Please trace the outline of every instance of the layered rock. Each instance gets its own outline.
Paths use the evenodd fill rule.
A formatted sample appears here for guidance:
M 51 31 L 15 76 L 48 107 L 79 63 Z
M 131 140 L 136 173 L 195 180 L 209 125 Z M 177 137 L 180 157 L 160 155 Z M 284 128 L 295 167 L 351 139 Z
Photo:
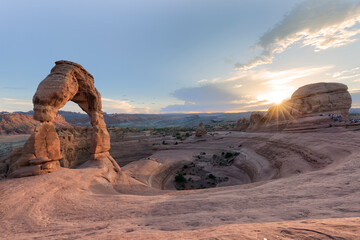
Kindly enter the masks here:
M 207 134 L 207 132 L 203 123 L 201 122 L 197 128 L 195 134 L 196 137 L 201 137 Z
M 34 110 L 34 119 L 41 122 L 27 142 L 20 158 L 12 167 L 11 177 L 21 177 L 41 174 L 57 170 L 60 166 L 59 161 L 62 157 L 60 151 L 60 142 L 53 123 L 58 110 L 64 106 L 68 101 L 72 101 L 76 103 L 89 115 L 93 129 L 90 147 L 91 159 L 96 160 L 100 160 L 106 158 L 112 162 L 116 171 L 120 171 L 119 167 L 108 152 L 110 148 L 110 137 L 105 124 L 102 110 L 101 97 L 94 85 L 94 77 L 84 69 L 81 65 L 67 61 L 57 61 L 55 66 L 50 73 L 39 85 L 33 98 Z
M 341 114 L 344 118 L 348 119 L 349 109 L 351 108 L 352 100 L 350 93 L 348 92 L 348 88 L 345 84 L 337 83 L 331 83 L 321 82 L 303 86 L 298 89 L 292 94 L 291 99 L 286 103 L 291 107 L 290 114 L 294 117 L 298 117 L 311 116 L 315 115 L 319 113 L 334 113 Z
M 21 156 L 15 163 L 11 168 L 14 170 L 9 176 L 12 177 L 22 177 L 47 173 L 55 171 L 61 167 L 59 161 L 62 157 L 60 150 L 60 142 L 53 123 L 43 122 L 35 128 L 34 132 L 25 144 Z
M 303 86 L 296 90 L 292 95 L 290 100 L 286 101 L 281 104 L 270 107 L 266 113 L 256 112 L 251 115 L 250 120 L 249 130 L 255 130 L 259 128 L 265 127 L 269 129 L 273 128 L 278 130 L 283 129 L 289 126 L 294 127 L 299 127 L 307 125 L 322 124 L 329 126 L 329 122 L 333 121 L 330 116 L 336 115 L 340 121 L 345 121 L 348 119 L 349 111 L 352 101 L 351 96 L 346 85 L 339 83 L 331 83 L 321 82 Z

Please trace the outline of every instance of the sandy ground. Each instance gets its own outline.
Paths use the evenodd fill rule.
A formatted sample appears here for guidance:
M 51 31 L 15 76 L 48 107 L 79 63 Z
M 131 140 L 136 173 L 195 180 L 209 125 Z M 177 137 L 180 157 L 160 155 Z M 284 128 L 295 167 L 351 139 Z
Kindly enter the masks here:
M 80 169 L 62 169 L 53 173 L 39 176 L 17 179 L 0 180 L 0 238 L 5 239 L 265 239 L 359 239 L 360 229 L 360 132 L 355 129 L 331 128 L 315 132 L 263 133 L 222 132 L 202 139 L 190 139 L 181 144 L 157 152 L 148 159 L 144 159 L 124 166 L 122 175 L 115 175 L 109 163 L 89 162 Z M 170 190 L 174 171 L 185 163 L 192 161 L 194 155 L 204 152 L 210 154 L 228 149 L 239 151 L 246 156 L 245 164 L 253 182 L 249 184 L 183 191 Z M 137 180 L 126 175 L 134 176 Z

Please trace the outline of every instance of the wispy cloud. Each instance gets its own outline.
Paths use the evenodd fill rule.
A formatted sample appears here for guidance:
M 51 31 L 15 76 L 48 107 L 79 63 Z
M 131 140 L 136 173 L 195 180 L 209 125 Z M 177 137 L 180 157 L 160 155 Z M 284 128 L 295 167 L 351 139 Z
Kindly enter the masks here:
M 3 101 L 6 102 L 8 104 L 19 105 L 32 106 L 32 101 L 30 100 L 15 99 L 11 98 L 0 98 L 2 102 Z
M 128 102 L 130 101 L 124 100 L 119 100 L 106 98 L 102 98 L 103 111 L 110 113 L 149 113 L 149 107 L 135 107 Z M 0 111 L 14 112 L 15 111 L 27 111 L 31 110 L 33 105 L 31 100 L 16 99 L 10 98 L 0 98 Z M 77 112 L 82 111 L 75 103 L 69 101 L 63 109 L 64 110 L 73 111 Z
M 287 15 L 283 19 L 280 23 L 260 37 L 259 41 L 255 47 L 262 49 L 261 54 L 245 64 L 241 63 L 235 63 L 235 69 L 250 69 L 259 65 L 272 63 L 275 53 L 280 53 L 284 51 L 289 47 L 295 43 L 299 43 L 303 46 L 313 46 L 315 51 L 320 51 L 325 49 L 339 47 L 353 42 L 357 39 L 353 38 L 360 33 L 360 5 L 359 1 L 343 0 L 307 0 L 298 5 Z
M 112 99 L 106 98 L 102 98 L 103 111 L 105 112 L 114 113 L 148 113 L 149 111 L 149 107 L 145 107 L 139 108 L 133 106 L 128 102 L 130 101 Z
M 348 70 L 339 71 L 332 74 L 332 77 L 337 80 L 340 81 L 348 80 L 358 82 L 360 79 L 360 67 L 356 67 Z
M 31 100 L 27 100 L 10 98 L 0 98 L 0 111 L 14 112 L 15 111 L 27 111 L 32 109 L 32 102 Z

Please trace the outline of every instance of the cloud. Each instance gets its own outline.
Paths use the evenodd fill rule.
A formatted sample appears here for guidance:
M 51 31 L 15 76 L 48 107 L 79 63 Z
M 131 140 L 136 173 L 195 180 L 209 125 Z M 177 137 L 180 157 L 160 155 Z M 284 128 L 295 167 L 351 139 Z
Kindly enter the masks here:
M 149 113 L 149 107 L 144 107 L 138 108 L 131 105 L 129 101 L 109 99 L 110 98 L 102 98 L 103 111 L 110 113 Z M 28 111 L 33 109 L 33 105 L 31 100 L 27 100 L 8 98 L 0 98 L 0 112 L 3 111 L 11 112 L 18 111 Z M 82 112 L 79 106 L 75 103 L 70 101 L 61 109 L 64 110 L 78 112 Z
M 357 68 L 354 68 L 347 70 L 336 72 L 332 74 L 332 77 L 337 80 L 341 81 L 346 80 L 352 80 L 357 82 L 360 78 L 360 67 L 355 67 Z
M 193 103 L 202 104 L 219 104 L 229 102 L 239 97 L 236 94 L 228 90 L 225 85 L 214 83 L 216 84 L 210 84 L 198 87 L 190 88 L 184 88 L 177 90 L 173 93 L 173 96 L 184 101 L 189 104 L 195 104 Z
M 259 65 L 272 63 L 275 53 L 280 53 L 284 51 L 289 47 L 295 43 L 299 43 L 303 46 L 313 46 L 315 51 L 320 51 L 325 49 L 339 47 L 353 42 L 357 39 L 353 38 L 360 33 L 360 3 L 349 0 L 306 0 L 295 7 L 289 14 L 284 17 L 282 21 L 269 31 L 262 35 L 255 47 L 262 49 L 261 54 L 245 64 L 239 63 L 234 64 L 236 69 L 250 69 Z
M 275 102 L 277 103 L 284 99 L 289 98 L 296 89 L 304 84 L 319 81 L 318 75 L 327 71 L 333 68 L 333 66 L 324 66 L 320 67 L 295 68 L 279 71 L 272 71 L 265 69 L 258 70 L 236 71 L 223 78 L 218 78 L 214 81 L 210 81 L 203 85 L 196 87 L 179 89 L 173 93 L 173 96 L 185 103 L 179 104 L 169 105 L 162 109 L 161 112 L 218 112 L 262 110 L 266 109 Z
M 234 104 L 236 103 L 230 104 L 219 104 L 215 105 L 201 104 L 185 104 L 169 105 L 162 109 L 161 112 L 172 113 L 191 113 L 200 112 L 204 113 L 225 112 L 238 112 L 245 111 L 264 110 L 268 109 L 270 106 L 270 104 L 265 104 L 265 102 L 262 103 L 264 104 L 257 104 L 252 106 L 248 104 Z
M 111 99 L 107 98 L 102 98 L 102 102 L 103 110 L 104 112 L 113 113 L 149 113 L 149 107 L 148 107 L 137 108 L 128 103 L 130 102 L 128 101 Z
M 3 111 L 11 112 L 18 111 L 27 111 L 31 109 L 32 109 L 32 101 L 30 100 L 17 99 L 9 98 L 0 98 L 0 112 Z

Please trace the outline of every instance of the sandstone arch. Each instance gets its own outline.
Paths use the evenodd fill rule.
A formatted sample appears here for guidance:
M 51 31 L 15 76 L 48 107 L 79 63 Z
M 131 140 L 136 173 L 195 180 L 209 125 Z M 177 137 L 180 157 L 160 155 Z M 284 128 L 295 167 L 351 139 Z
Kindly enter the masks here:
M 17 177 L 37 175 L 54 171 L 60 168 L 59 160 L 62 158 L 60 151 L 60 142 L 54 127 L 53 122 L 59 109 L 63 107 L 68 101 L 72 101 L 76 103 L 89 115 L 93 129 L 92 142 L 89 150 L 92 155 L 91 160 L 99 160 L 105 158 L 109 159 L 113 164 L 115 169 L 119 172 L 121 170 L 115 161 L 109 154 L 110 146 L 110 138 L 103 116 L 101 100 L 101 96 L 94 85 L 94 77 L 89 73 L 79 64 L 64 60 L 56 62 L 50 73 L 39 85 L 33 98 L 34 110 L 34 119 L 40 121 L 40 125 L 36 127 L 35 131 L 26 143 L 22 155 L 12 168 L 11 177 Z

